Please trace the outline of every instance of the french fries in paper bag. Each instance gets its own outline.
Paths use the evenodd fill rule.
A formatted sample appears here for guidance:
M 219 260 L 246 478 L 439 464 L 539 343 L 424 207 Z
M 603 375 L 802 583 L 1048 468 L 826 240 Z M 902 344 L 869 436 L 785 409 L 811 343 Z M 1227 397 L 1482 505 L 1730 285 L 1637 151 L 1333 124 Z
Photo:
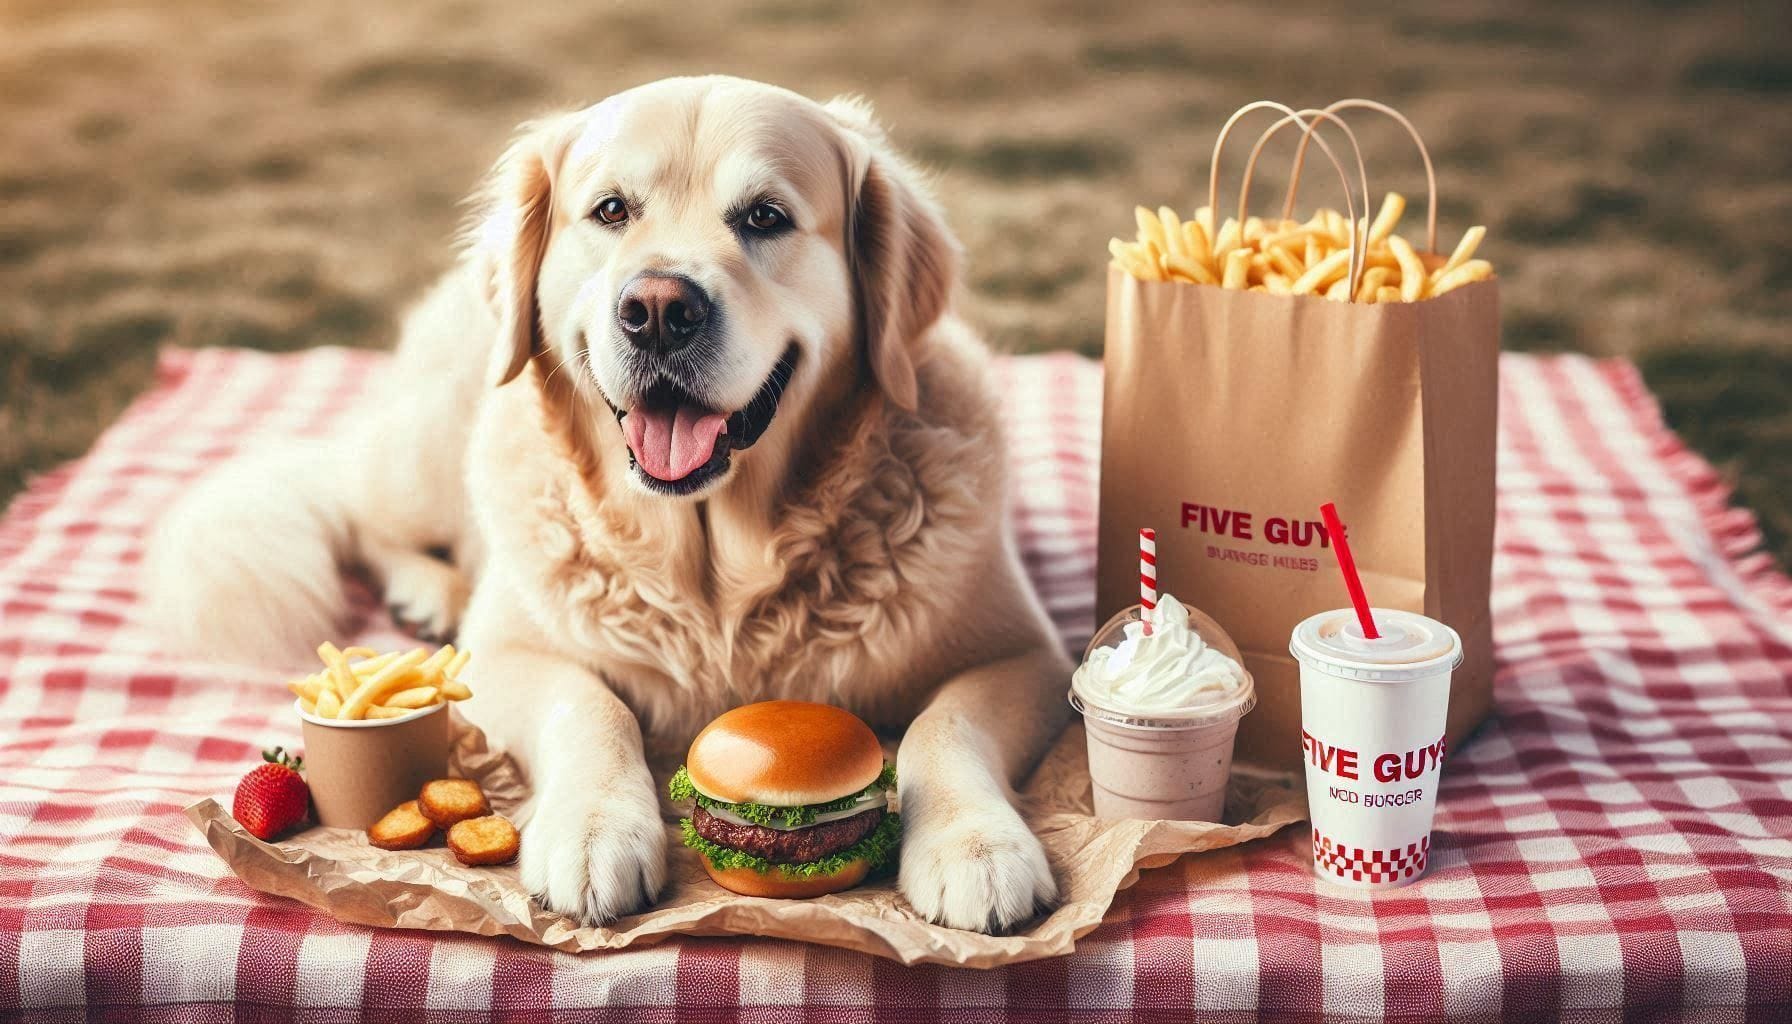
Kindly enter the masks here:
M 1117 891 L 1134 883 L 1140 869 L 1167 863 L 1183 853 L 1221 848 L 1271 834 L 1305 816 L 1304 793 L 1285 786 L 1234 777 L 1231 803 L 1234 825 L 1100 820 L 1091 817 L 1085 741 L 1080 726 L 1073 726 L 1061 738 L 1024 789 L 1028 819 L 1045 845 L 1065 901 L 1054 911 L 1011 936 L 989 936 L 937 926 L 918 918 L 888 874 L 846 892 L 807 901 L 744 898 L 720 889 L 704 872 L 694 853 L 676 842 L 676 812 L 667 805 L 669 885 L 652 909 L 601 927 L 590 927 L 541 908 L 520 885 L 516 866 L 464 867 L 445 848 L 390 852 L 372 848 L 361 831 L 314 827 L 273 845 L 249 836 L 214 799 L 201 800 L 187 809 L 188 817 L 235 874 L 254 889 L 299 900 L 348 923 L 507 936 L 572 952 L 623 948 L 679 935 L 765 936 L 837 946 L 900 961 L 989 967 L 1069 953 L 1078 937 L 1097 927 Z M 479 782 L 497 812 L 513 816 L 527 795 L 521 776 L 508 759 L 489 751 L 479 730 L 458 721 L 451 772 Z M 674 764 L 663 758 L 656 774 L 662 784 Z
M 1184 222 L 1170 210 L 1137 210 L 1138 240 L 1111 243 L 1105 355 L 1097 622 L 1136 600 L 1135 539 L 1140 526 L 1156 527 L 1161 586 L 1213 616 L 1239 644 L 1256 684 L 1259 704 L 1241 723 L 1235 758 L 1263 768 L 1298 771 L 1302 754 L 1298 670 L 1287 650 L 1293 626 L 1311 614 L 1346 605 L 1317 509 L 1328 500 L 1348 510 L 1357 565 L 1376 605 L 1424 613 L 1457 629 L 1467 656 L 1453 676 L 1447 735 L 1454 746 L 1480 721 L 1492 703 L 1490 600 L 1499 329 L 1498 288 L 1491 263 L 1475 257 L 1485 230 L 1472 227 L 1447 255 L 1437 245 L 1435 178 L 1421 138 L 1398 112 L 1370 101 L 1348 100 L 1305 112 L 1266 102 L 1243 107 L 1221 130 L 1210 171 L 1209 204 Z M 1372 218 L 1363 160 L 1341 111 L 1390 114 L 1410 131 L 1424 158 L 1429 190 L 1423 250 L 1396 233 L 1406 200 L 1390 194 Z M 1249 181 L 1266 142 L 1284 125 L 1303 129 L 1280 218 L 1248 213 Z M 1218 195 L 1220 157 L 1227 135 L 1242 117 L 1266 108 L 1285 116 L 1259 138 L 1246 163 L 1236 216 L 1224 217 Z M 1303 220 L 1293 215 L 1301 163 L 1311 140 L 1346 183 L 1346 211 L 1322 210 Z

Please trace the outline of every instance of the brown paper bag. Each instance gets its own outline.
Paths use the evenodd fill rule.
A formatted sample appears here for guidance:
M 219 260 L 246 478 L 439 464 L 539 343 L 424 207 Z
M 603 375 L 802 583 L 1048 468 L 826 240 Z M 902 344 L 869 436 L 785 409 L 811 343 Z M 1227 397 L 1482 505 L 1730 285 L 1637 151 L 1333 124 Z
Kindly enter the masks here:
M 1467 657 L 1453 677 L 1447 735 L 1454 746 L 1491 707 L 1492 657 L 1489 597 L 1493 526 L 1499 322 L 1497 284 L 1490 279 L 1414 303 L 1361 304 L 1175 282 L 1146 282 L 1110 267 L 1106 331 L 1097 622 L 1137 601 L 1137 530 L 1156 527 L 1161 588 L 1216 618 L 1238 643 L 1257 685 L 1259 706 L 1241 722 L 1236 758 L 1263 767 L 1297 770 L 1301 757 L 1298 670 L 1287 649 L 1293 626 L 1311 614 L 1349 605 L 1317 509 L 1335 500 L 1348 527 L 1351 547 L 1372 603 L 1436 617 L 1460 632 Z

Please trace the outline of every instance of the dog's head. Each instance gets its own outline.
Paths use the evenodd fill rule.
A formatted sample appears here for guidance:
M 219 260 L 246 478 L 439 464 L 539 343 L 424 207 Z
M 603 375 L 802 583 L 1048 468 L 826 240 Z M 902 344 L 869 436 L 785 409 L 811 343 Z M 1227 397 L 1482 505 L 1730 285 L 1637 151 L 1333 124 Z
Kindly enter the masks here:
M 730 478 L 741 452 L 758 444 L 787 458 L 803 424 L 856 387 L 878 387 L 895 404 L 912 410 L 917 399 L 913 343 L 943 312 L 955 275 L 956 246 L 910 169 L 889 150 L 865 106 L 847 99 L 821 105 L 784 90 L 733 78 L 670 79 L 620 94 L 590 108 L 527 124 L 494 171 L 474 248 L 487 267 L 502 328 L 490 370 L 494 384 L 506 384 L 539 356 L 555 374 L 568 374 L 595 413 L 616 416 L 615 444 L 628 453 L 633 481 L 657 495 L 692 496 L 711 492 Z

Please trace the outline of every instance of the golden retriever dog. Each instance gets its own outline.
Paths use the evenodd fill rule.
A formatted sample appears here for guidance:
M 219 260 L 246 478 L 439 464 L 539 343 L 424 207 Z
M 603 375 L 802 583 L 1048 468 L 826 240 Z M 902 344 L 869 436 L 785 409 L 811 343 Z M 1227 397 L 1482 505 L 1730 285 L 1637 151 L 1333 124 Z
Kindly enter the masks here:
M 535 794 L 525 816 L 520 875 L 544 906 L 595 923 L 651 905 L 666 878 L 667 833 L 648 754 L 677 751 L 714 715 L 745 702 L 787 697 L 840 704 L 901 739 L 897 762 L 905 827 L 899 886 L 918 914 L 949 926 L 997 932 L 1029 919 L 1057 897 L 1043 848 L 1012 805 L 1013 787 L 1063 725 L 1069 665 L 1025 577 L 1005 518 L 1005 444 L 982 343 L 951 309 L 959 251 L 936 206 L 859 101 L 820 103 L 760 83 L 715 77 L 660 81 L 524 127 L 485 185 L 464 258 L 408 316 L 390 372 L 337 439 L 243 457 L 202 482 L 168 513 L 152 541 L 146 580 L 160 620 L 195 644 L 271 662 L 329 637 L 344 609 L 340 567 L 365 566 L 402 622 L 475 651 L 465 712 L 527 772 Z

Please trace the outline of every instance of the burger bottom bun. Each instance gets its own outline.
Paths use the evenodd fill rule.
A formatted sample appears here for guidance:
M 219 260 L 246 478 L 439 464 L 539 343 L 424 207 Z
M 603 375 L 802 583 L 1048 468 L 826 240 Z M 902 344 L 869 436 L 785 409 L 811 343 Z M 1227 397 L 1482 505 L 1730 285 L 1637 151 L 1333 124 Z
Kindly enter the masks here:
M 806 899 L 846 890 L 859 884 L 868 874 L 870 865 L 864 858 L 851 861 L 842 869 L 831 874 L 802 876 L 788 874 L 777 868 L 763 872 L 744 867 L 717 869 L 705 858 L 700 858 L 706 871 L 717 884 L 738 894 L 749 896 L 790 899 Z

